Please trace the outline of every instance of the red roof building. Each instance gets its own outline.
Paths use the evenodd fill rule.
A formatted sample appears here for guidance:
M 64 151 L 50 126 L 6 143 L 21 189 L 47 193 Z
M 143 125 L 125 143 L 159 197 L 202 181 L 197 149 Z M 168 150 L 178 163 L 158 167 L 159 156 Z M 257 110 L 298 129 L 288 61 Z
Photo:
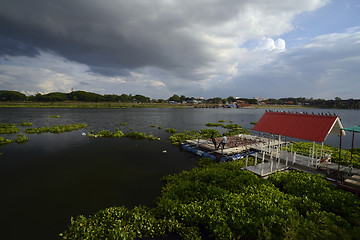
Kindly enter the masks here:
M 345 131 L 340 129 L 344 128 L 343 127 L 340 120 L 338 116 L 332 115 L 305 114 L 301 113 L 293 113 L 277 112 L 267 111 L 253 128 L 252 130 L 274 134 L 279 135 L 317 142 L 323 142 L 329 134 L 333 134 L 340 135 L 340 130 L 343 136 L 345 135 Z

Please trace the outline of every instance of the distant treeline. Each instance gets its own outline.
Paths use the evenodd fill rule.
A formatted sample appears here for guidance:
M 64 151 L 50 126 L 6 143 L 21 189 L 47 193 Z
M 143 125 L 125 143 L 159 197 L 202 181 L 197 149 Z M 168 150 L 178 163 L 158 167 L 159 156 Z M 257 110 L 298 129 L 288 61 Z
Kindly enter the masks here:
M 312 107 L 331 108 L 354 109 L 360 109 L 360 99 L 351 99 L 343 100 L 336 96 L 334 100 L 317 99 L 300 97 L 296 98 L 264 99 L 260 100 L 253 98 L 235 98 L 231 96 L 227 98 L 222 98 L 218 97 L 206 99 L 199 99 L 192 97 L 186 97 L 183 95 L 179 96 L 175 94 L 167 99 L 151 99 L 148 97 L 142 95 L 122 94 L 121 95 L 109 94 L 102 95 L 95 93 L 83 91 L 73 91 L 69 93 L 54 92 L 46 94 L 38 94 L 31 96 L 26 96 L 25 94 L 15 91 L 0 90 L 0 101 L 19 101 L 42 102 L 80 101 L 83 102 L 126 102 L 149 103 L 161 103 L 165 102 L 178 103 L 185 103 L 183 102 L 191 103 L 214 104 L 222 104 L 238 102 L 252 104 L 286 105 L 299 105 Z

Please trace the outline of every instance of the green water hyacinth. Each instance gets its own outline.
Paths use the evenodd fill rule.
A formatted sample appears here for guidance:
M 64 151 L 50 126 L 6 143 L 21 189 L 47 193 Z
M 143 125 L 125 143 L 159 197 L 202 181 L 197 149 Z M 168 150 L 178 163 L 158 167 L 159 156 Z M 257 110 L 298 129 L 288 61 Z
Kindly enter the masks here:
M 89 133 L 88 134 L 89 137 L 107 137 L 120 138 L 125 136 L 125 135 L 122 131 L 118 130 L 114 131 L 116 132 L 111 132 L 108 130 L 102 130 L 95 134 L 94 132 L 93 134 L 93 131 Z
M 17 125 L 13 124 L 9 124 L 4 123 L 0 124 L 0 134 L 11 134 L 20 132 L 20 129 L 15 126 Z
M 29 134 L 33 134 L 36 133 L 38 134 L 47 132 L 48 133 L 56 133 L 69 132 L 75 130 L 76 130 L 87 127 L 87 125 L 85 124 L 71 124 L 67 125 L 59 125 L 61 126 L 54 125 L 50 127 L 29 128 L 28 128 L 23 131 Z
M 25 143 L 29 141 L 29 138 L 22 134 L 18 134 L 17 136 L 18 137 L 13 140 L 17 143 Z
M 54 116 L 48 116 L 51 118 L 59 118 L 61 116 L 57 115 L 52 115 Z
M 12 143 L 14 141 L 12 139 L 8 139 L 4 137 L 0 137 L 0 145 L 3 145 Z
M 24 122 L 17 125 L 20 126 L 25 126 L 29 127 L 33 125 L 33 123 L 29 122 Z
M 131 132 L 125 135 L 126 137 L 134 139 L 147 139 L 147 135 L 144 133 L 133 131 L 135 132 Z
M 230 129 L 238 129 L 242 128 L 242 126 L 238 124 L 226 124 L 228 125 L 224 125 L 223 128 Z
M 217 127 L 224 126 L 224 124 L 220 123 L 206 123 L 205 125 L 209 127 Z
M 171 133 L 172 133 L 172 134 L 177 132 L 177 129 L 172 128 L 168 128 L 167 127 L 166 132 Z

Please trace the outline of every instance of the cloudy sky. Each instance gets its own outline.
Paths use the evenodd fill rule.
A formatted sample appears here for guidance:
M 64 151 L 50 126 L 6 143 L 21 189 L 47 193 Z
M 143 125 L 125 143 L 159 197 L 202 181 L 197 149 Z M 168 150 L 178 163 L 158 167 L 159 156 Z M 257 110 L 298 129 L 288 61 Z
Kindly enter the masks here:
M 0 90 L 16 90 L 30 95 L 38 93 L 58 92 L 70 92 L 71 88 L 104 94 L 140 94 L 153 98 L 168 98 L 174 94 L 197 97 L 265 97 L 269 98 L 300 97 L 333 99 L 339 97 L 344 99 L 360 97 L 360 1 L 355 0 L 169 0 L 13 0 L 0 0 Z

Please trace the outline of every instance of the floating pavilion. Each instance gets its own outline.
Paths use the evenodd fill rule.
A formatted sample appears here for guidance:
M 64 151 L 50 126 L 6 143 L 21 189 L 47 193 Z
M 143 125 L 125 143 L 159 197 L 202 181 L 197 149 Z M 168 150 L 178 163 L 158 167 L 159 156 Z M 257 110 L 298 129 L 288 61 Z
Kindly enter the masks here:
M 217 148 L 217 144 L 221 141 L 221 138 L 215 139 L 206 139 L 188 140 L 181 144 L 182 148 L 195 154 L 215 160 L 223 161 L 235 160 L 246 157 L 246 165 L 242 170 L 248 170 L 262 177 L 265 177 L 275 172 L 290 169 L 295 169 L 315 174 L 321 174 L 326 177 L 332 177 L 328 179 L 335 182 L 338 186 L 350 183 L 356 187 L 358 184 L 358 190 L 353 191 L 357 193 L 360 193 L 360 170 L 356 169 L 351 166 L 340 166 L 340 159 L 338 164 L 331 162 L 331 152 L 325 151 L 323 147 L 324 142 L 329 134 L 340 136 L 340 153 L 341 151 L 341 137 L 345 135 L 345 131 L 349 131 L 353 133 L 353 142 L 355 132 L 360 132 L 360 125 L 348 128 L 344 128 L 339 117 L 333 114 L 321 114 L 294 112 L 273 111 L 267 110 L 252 130 L 259 133 L 256 135 L 248 135 L 242 134 L 229 137 L 224 149 Z M 293 151 L 291 142 L 287 141 L 286 138 L 298 139 L 313 142 L 313 145 L 308 153 L 301 153 Z M 248 166 L 248 155 L 255 157 L 255 165 Z M 284 147 L 290 148 L 291 151 L 284 150 Z M 321 144 L 320 148 L 316 143 L 316 142 Z

